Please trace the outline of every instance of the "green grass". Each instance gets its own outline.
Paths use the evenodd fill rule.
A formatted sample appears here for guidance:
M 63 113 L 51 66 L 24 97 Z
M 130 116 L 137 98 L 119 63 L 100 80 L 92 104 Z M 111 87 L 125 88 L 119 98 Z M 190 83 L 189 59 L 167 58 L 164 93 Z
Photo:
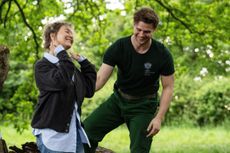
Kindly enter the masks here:
M 175 127 L 165 127 L 161 129 L 159 134 L 154 137 L 151 149 L 151 153 L 230 153 L 230 133 L 228 129 L 222 127 L 212 128 L 189 128 L 183 127 L 179 128 Z M 100 144 L 101 146 L 112 149 L 118 153 L 129 153 L 129 140 L 128 136 L 129 136 L 128 132 L 126 128 L 120 127 L 106 136 Z
M 9 126 L 10 127 L 1 126 L 0 128 L 0 132 L 2 136 L 2 137 L 6 142 L 8 147 L 11 146 L 15 145 L 16 146 L 21 147 L 21 144 L 24 144 L 25 142 L 34 141 L 35 143 L 35 138 L 32 133 L 32 129 L 25 130 L 22 134 L 17 133 L 17 132 L 13 127 Z
M 230 153 L 230 133 L 228 128 L 220 127 L 215 127 L 217 128 L 211 127 L 201 128 L 177 127 L 163 127 L 158 135 L 155 136 L 152 144 L 151 153 Z M 129 135 L 127 130 L 123 125 L 108 134 L 99 145 L 113 150 L 117 153 L 129 153 Z M 6 141 L 8 146 L 14 145 L 19 146 L 27 141 L 35 141 L 35 139 L 31 132 L 31 129 L 25 131 L 21 134 L 17 133 L 12 127 L 1 127 L 0 129 L 2 136 Z

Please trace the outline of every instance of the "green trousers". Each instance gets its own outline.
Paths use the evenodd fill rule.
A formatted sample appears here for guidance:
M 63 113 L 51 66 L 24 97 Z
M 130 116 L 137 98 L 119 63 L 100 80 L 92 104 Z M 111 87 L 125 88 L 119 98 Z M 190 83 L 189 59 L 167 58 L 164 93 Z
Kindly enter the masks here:
M 150 122 L 153 118 L 157 108 L 158 104 L 157 98 L 145 98 L 137 100 L 127 100 L 123 98 L 116 92 L 115 92 L 103 103 L 83 122 L 85 130 L 89 138 L 91 145 L 90 149 L 86 144 L 84 147 L 86 153 L 94 153 L 97 147 L 99 142 L 103 139 L 105 135 L 122 124 L 126 122 L 130 135 L 130 143 L 131 141 L 130 147 L 131 153 L 148 153 L 151 147 L 152 137 L 146 137 L 147 133 L 147 128 Z M 119 141 L 118 139 L 113 141 Z

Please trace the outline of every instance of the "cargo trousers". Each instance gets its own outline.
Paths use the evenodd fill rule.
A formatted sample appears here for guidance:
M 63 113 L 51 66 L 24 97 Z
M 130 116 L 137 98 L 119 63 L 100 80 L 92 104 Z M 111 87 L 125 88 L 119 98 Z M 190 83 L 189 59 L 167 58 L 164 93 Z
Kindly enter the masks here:
M 124 123 L 125 123 L 129 131 L 130 141 L 130 149 L 131 153 L 149 153 L 151 146 L 152 141 L 152 137 L 146 137 L 147 133 L 147 128 L 154 116 L 158 106 L 158 102 L 157 97 L 147 98 L 143 98 L 135 100 L 129 100 L 124 98 L 115 90 L 112 95 L 103 103 L 88 117 L 83 122 L 85 130 L 87 134 L 91 144 L 91 148 L 84 144 L 85 153 L 94 153 L 98 145 L 98 142 L 102 141 L 105 135 L 111 131 Z M 113 141 L 119 141 L 118 139 Z

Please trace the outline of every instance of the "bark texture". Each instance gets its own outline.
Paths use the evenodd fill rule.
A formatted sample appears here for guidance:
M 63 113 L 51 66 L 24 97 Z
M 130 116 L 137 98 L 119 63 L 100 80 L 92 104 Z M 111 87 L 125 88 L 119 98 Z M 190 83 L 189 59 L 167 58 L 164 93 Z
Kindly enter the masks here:
M 0 46 L 0 90 L 2 89 L 4 81 L 6 80 L 9 69 L 8 57 L 10 52 L 9 53 L 9 48 L 5 47 L 7 46 L 1 45 Z

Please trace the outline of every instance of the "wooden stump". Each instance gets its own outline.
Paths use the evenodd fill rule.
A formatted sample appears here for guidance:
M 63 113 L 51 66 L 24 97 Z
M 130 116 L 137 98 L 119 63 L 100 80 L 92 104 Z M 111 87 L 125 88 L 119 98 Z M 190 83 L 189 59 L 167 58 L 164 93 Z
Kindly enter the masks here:
M 2 89 L 4 81 L 6 80 L 9 69 L 8 59 L 9 51 L 9 50 L 6 46 L 0 45 L 0 90 Z
M 4 141 L 1 137 L 0 139 L 0 153 L 8 153 L 7 145 L 6 144 L 5 139 Z

